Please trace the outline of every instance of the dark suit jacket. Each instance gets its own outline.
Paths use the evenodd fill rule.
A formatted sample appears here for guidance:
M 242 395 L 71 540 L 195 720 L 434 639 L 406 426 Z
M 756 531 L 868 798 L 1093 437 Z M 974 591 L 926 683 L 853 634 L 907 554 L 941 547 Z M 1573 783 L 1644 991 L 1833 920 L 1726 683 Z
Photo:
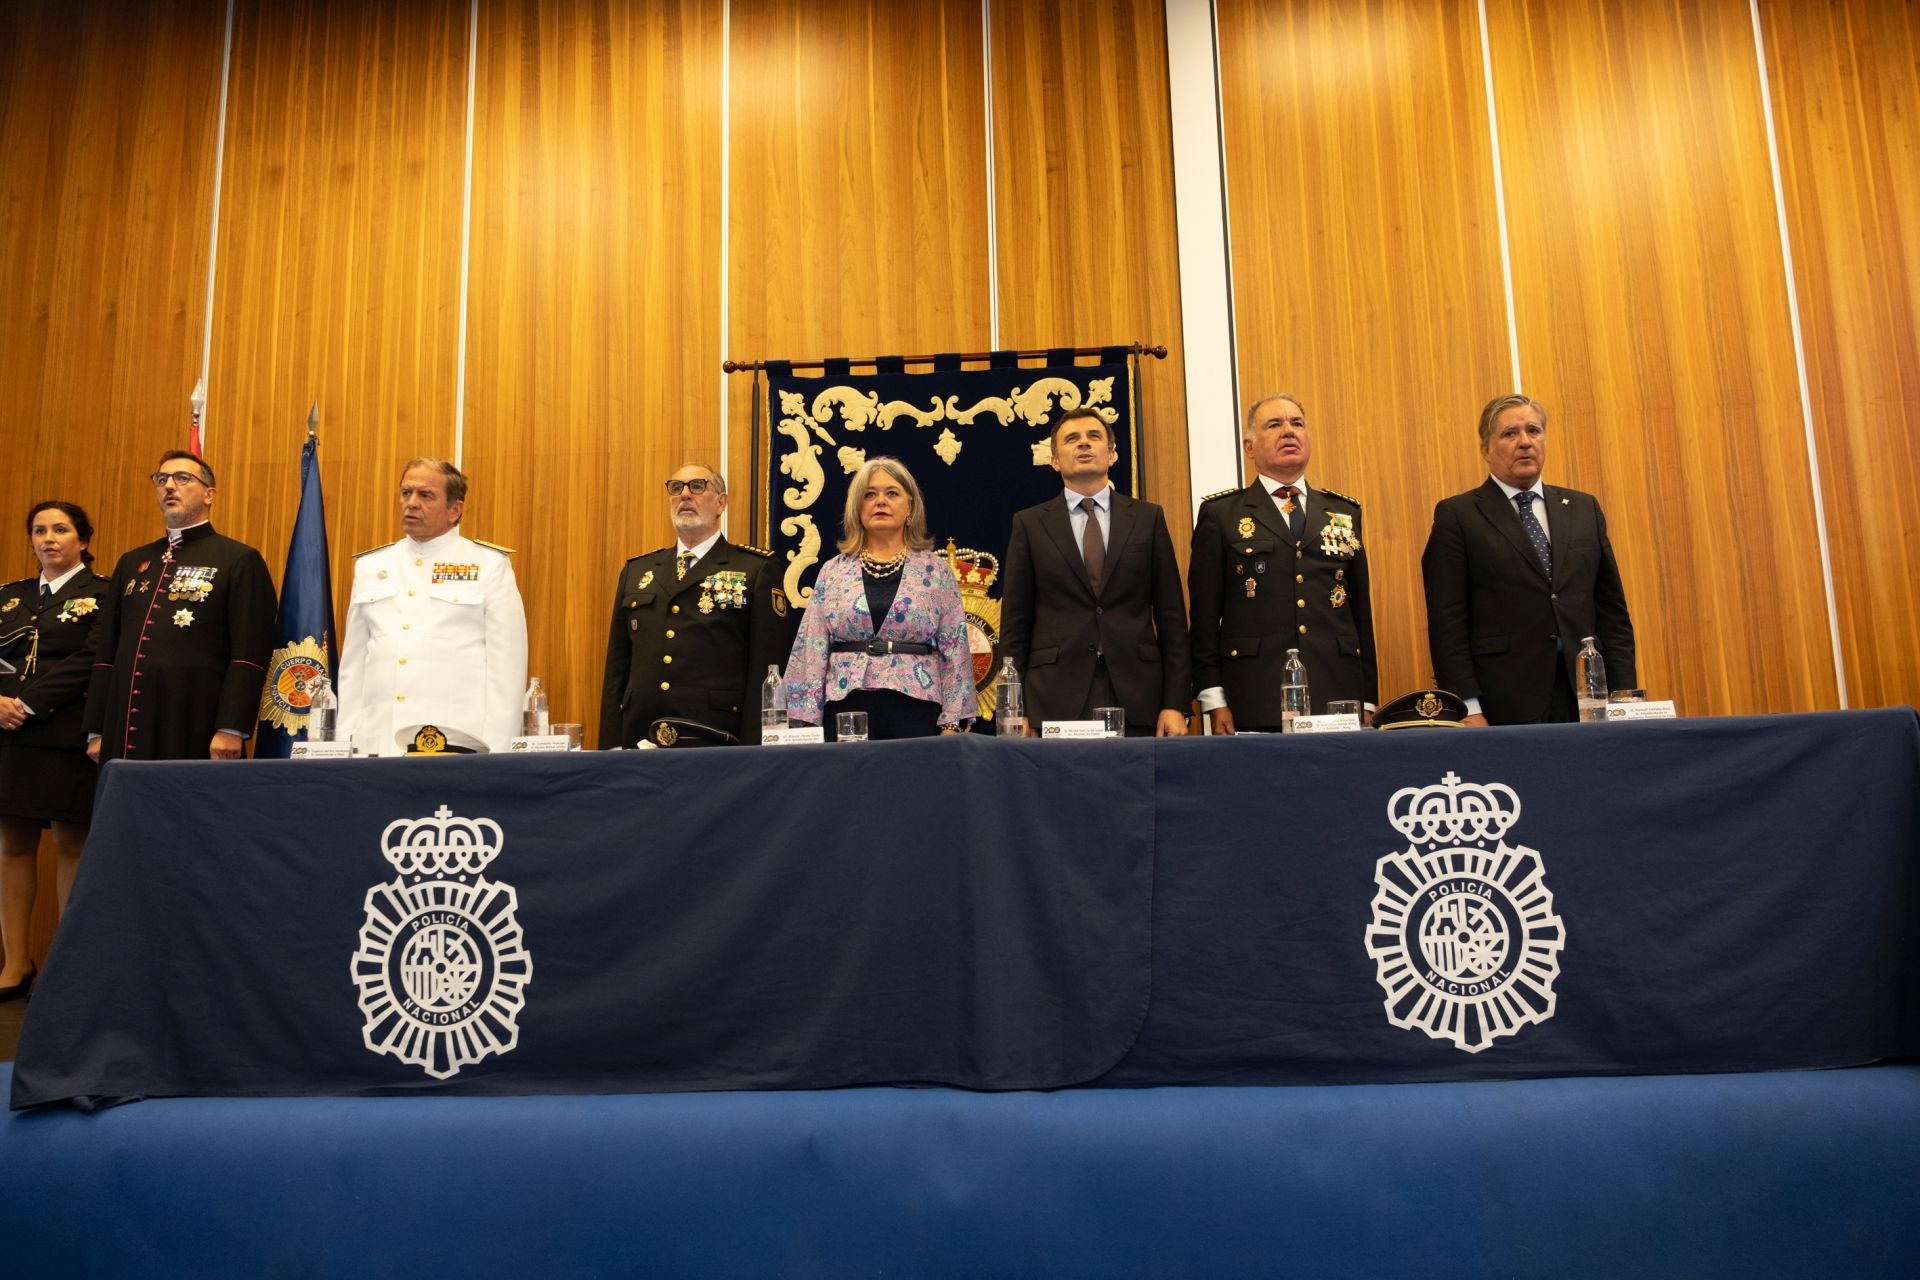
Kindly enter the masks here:
M 1378 701 L 1367 555 L 1359 503 L 1311 484 L 1306 495 L 1305 537 L 1296 544 L 1271 496 L 1257 478 L 1247 487 L 1208 497 L 1196 519 L 1189 569 L 1196 692 L 1222 687 L 1237 727 L 1276 728 L 1282 721 L 1281 700 L 1287 649 L 1297 648 L 1307 671 L 1311 704 L 1320 713 L 1331 700 Z M 1351 543 L 1339 537 L 1335 515 L 1350 523 Z
M 1023 674 L 1029 722 L 1079 718 L 1094 675 L 1096 653 L 1103 653 L 1116 696 L 1126 708 L 1129 725 L 1152 726 L 1165 708 L 1187 714 L 1190 701 L 1189 642 L 1177 563 L 1161 507 L 1114 492 L 1103 578 L 1098 594 L 1091 584 L 1063 494 L 1015 514 L 1003 574 L 1002 647 Z
M 676 577 L 677 544 L 627 560 L 616 585 L 603 678 L 599 740 L 600 749 L 635 746 L 656 718 L 673 717 L 696 721 L 736 735 L 744 743 L 759 742 L 761 685 L 769 666 L 785 663 L 793 631 L 778 571 L 769 554 L 721 538 L 682 580 Z M 740 604 L 717 599 L 701 585 L 720 572 L 745 576 L 745 591 Z M 712 606 L 704 614 L 698 607 L 703 595 Z
M 1440 501 L 1422 560 L 1430 649 L 1437 684 L 1463 697 L 1478 697 L 1490 723 L 1531 723 L 1546 715 L 1558 662 L 1577 689 L 1577 657 L 1583 636 L 1595 635 L 1612 688 L 1637 686 L 1633 631 L 1622 584 L 1598 502 L 1592 495 L 1551 485 L 1544 486 L 1553 571 L 1549 581 L 1522 528 L 1516 507 L 1491 478 L 1478 488 Z

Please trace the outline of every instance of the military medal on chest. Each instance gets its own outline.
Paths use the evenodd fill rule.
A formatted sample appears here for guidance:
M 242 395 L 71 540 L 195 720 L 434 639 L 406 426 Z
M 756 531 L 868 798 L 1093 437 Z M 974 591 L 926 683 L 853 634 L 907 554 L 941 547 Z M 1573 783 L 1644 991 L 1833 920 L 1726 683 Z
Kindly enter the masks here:
M 479 566 L 475 564 L 435 562 L 432 568 L 431 584 L 439 584 L 445 582 L 477 582 L 479 578 Z
M 206 600 L 211 592 L 217 569 L 206 566 L 191 566 L 184 565 L 175 567 L 169 578 L 167 596 L 168 600 L 198 603 Z
M 1335 583 L 1330 596 L 1330 603 L 1333 608 L 1339 608 L 1343 606 L 1349 596 L 1344 582 L 1345 569 L 1336 569 L 1335 574 Z

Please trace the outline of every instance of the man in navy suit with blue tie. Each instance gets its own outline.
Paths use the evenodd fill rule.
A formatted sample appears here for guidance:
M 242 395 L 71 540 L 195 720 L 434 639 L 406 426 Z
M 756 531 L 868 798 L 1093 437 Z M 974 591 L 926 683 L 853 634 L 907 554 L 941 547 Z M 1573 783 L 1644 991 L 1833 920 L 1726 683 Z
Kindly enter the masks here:
M 1163 511 L 1159 506 L 1118 493 L 1108 478 L 1117 457 L 1112 428 L 1097 409 L 1083 408 L 1064 413 L 1053 426 L 1051 462 L 1063 480 L 1063 493 L 1015 514 L 1003 574 L 1002 647 L 1024 676 L 1028 733 L 1047 720 L 1089 719 L 1097 706 L 1124 706 L 1129 736 L 1178 736 L 1186 733 L 1190 693 L 1189 638 L 1178 567 Z
M 1495 397 L 1480 415 L 1479 436 L 1490 479 L 1477 488 L 1439 502 L 1422 560 L 1430 649 L 1436 683 L 1468 700 L 1468 724 L 1560 723 L 1577 720 L 1576 665 L 1583 637 L 1595 636 L 1613 688 L 1637 685 L 1633 629 L 1621 580 L 1598 501 L 1590 494 L 1541 483 L 1546 455 L 1546 408 L 1522 394 Z

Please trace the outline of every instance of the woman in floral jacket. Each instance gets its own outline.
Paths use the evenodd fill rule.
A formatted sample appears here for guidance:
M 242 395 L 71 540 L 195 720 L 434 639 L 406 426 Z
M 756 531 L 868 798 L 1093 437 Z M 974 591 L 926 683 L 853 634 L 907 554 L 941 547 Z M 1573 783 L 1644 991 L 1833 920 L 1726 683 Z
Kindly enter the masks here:
M 825 725 L 831 739 L 837 712 L 866 711 L 872 740 L 926 736 L 960 727 L 974 714 L 976 695 L 963 605 L 950 563 L 933 552 L 921 492 L 907 469 L 897 458 L 877 457 L 864 462 L 849 486 L 838 554 L 820 568 L 786 670 L 790 722 Z
M 28 952 L 28 933 L 37 884 L 35 857 L 43 828 L 52 826 L 58 851 L 57 902 L 64 908 L 90 822 L 97 768 L 86 756 L 82 712 L 93 660 L 91 635 L 107 582 L 90 568 L 92 525 L 83 508 L 64 501 L 47 501 L 30 509 L 25 526 L 40 574 L 0 587 L 0 656 L 15 669 L 0 675 L 0 939 L 6 951 L 0 969 L 0 1002 L 29 994 L 34 975 Z

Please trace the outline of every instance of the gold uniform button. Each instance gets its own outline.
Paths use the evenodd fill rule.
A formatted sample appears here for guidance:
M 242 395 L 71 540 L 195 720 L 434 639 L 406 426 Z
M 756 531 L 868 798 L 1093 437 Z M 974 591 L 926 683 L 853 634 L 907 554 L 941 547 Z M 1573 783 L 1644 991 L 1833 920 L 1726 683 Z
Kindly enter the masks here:
M 414 597 L 416 594 L 415 590 L 409 589 L 407 593 L 409 597 Z
M 402 628 L 404 630 L 410 630 L 410 623 L 403 623 Z
M 406 695 L 402 694 L 396 696 L 396 702 L 404 702 L 406 699 Z
M 406 665 L 409 659 L 402 657 L 397 659 L 398 665 Z
M 415 563 L 416 567 L 424 565 L 424 560 L 421 558 L 416 558 Z
M 1238 657 L 1238 649 L 1234 649 L 1230 650 L 1229 657 Z
M 669 628 L 665 633 L 665 638 L 670 639 L 675 638 L 675 631 Z
M 1300 634 L 1306 634 L 1308 629 L 1305 624 L 1299 624 L 1298 630 Z
M 1296 583 L 1300 584 L 1304 583 L 1304 574 L 1296 574 Z
M 666 691 L 670 690 L 670 683 L 663 680 L 660 684 L 660 688 L 662 691 Z
M 1296 598 L 1296 608 L 1302 608 L 1306 607 L 1306 601 L 1302 598 Z
M 673 660 L 672 654 L 662 655 L 662 662 L 665 664 L 671 664 Z
M 676 604 L 671 607 L 671 613 L 678 614 L 681 610 L 679 605 Z

